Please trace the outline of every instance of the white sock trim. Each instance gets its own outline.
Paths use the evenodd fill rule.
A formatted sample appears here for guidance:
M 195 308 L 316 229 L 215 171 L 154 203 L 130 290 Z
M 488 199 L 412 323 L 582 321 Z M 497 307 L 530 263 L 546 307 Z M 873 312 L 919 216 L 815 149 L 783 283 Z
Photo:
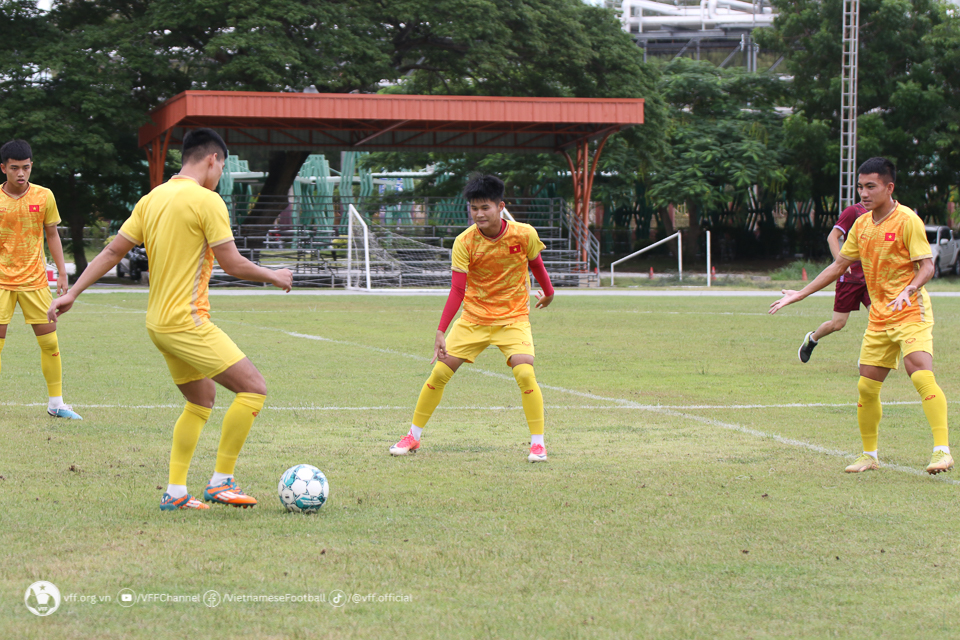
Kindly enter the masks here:
M 871 456 L 876 460 L 878 460 L 878 454 L 876 450 L 874 451 L 864 451 L 864 453 Z
M 55 397 L 51 396 L 48 400 L 48 409 L 52 410 L 56 410 L 64 406 L 64 404 L 62 396 L 57 396 Z
M 946 452 L 944 453 L 950 454 L 950 450 L 949 446 L 935 446 L 933 450 L 934 452 L 941 451 Z
M 544 445 L 544 434 L 539 434 L 537 435 L 531 435 L 531 446 L 538 444 L 542 446 Z
M 166 492 L 168 494 L 175 499 L 179 499 L 189 494 L 188 493 L 186 485 L 182 485 L 168 484 Z
M 234 477 L 232 474 L 225 474 L 214 472 L 209 484 L 213 486 L 219 486 L 223 484 Z
M 419 427 L 415 425 L 411 425 L 410 432 L 414 439 L 419 442 L 422 434 L 423 428 Z

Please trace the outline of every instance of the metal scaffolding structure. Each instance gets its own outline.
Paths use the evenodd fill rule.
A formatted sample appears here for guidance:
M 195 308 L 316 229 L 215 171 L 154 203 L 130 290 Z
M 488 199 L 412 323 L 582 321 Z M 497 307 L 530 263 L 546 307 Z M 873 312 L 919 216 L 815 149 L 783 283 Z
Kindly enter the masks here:
M 677 57 L 688 54 L 699 60 L 702 52 L 718 51 L 728 53 L 721 66 L 729 64 L 737 53 L 744 53 L 743 64 L 751 71 L 756 71 L 758 47 L 750 35 L 755 28 L 772 25 L 778 15 L 768 0 L 749 2 L 738 0 L 691 0 L 689 5 L 682 0 L 675 2 L 661 2 L 653 0 L 609 0 L 606 5 L 620 11 L 623 29 L 631 34 L 644 51 L 644 55 L 668 55 Z
M 839 213 L 856 201 L 857 139 L 857 96 L 859 21 L 859 0 L 844 0 L 843 11 L 843 45 L 841 95 L 841 135 Z

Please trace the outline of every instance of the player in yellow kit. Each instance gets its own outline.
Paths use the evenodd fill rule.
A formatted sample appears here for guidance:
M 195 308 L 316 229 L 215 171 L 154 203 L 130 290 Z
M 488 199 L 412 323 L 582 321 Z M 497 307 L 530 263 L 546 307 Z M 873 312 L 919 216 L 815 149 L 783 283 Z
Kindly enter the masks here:
M 215 131 L 201 127 L 184 135 L 182 155 L 183 166 L 179 173 L 140 200 L 114 240 L 89 265 L 70 292 L 52 302 L 48 314 L 51 319 L 68 311 L 81 292 L 113 268 L 129 250 L 143 242 L 149 258 L 150 288 L 146 321 L 148 334 L 165 359 L 174 382 L 188 401 L 174 428 L 168 487 L 161 501 L 161 510 L 210 508 L 186 492 L 187 473 L 198 439 L 214 404 L 217 383 L 237 394 L 224 418 L 214 473 L 202 496 L 207 501 L 241 507 L 254 506 L 257 501 L 239 488 L 233 476 L 237 459 L 248 434 L 265 401 L 266 385 L 262 375 L 230 338 L 209 320 L 208 284 L 215 260 L 229 274 L 240 279 L 270 283 L 289 292 L 293 277 L 288 269 L 273 271 L 256 265 L 239 255 L 230 227 L 228 213 L 222 198 L 215 192 L 228 153 L 225 143 Z
M 444 387 L 464 362 L 471 363 L 487 346 L 496 345 L 506 358 L 521 391 L 522 405 L 531 435 L 529 462 L 541 462 L 547 459 L 544 442 L 544 411 L 542 394 L 534 374 L 534 345 L 529 321 L 530 285 L 528 270 L 532 271 L 543 289 L 536 306 L 543 309 L 551 303 L 554 293 L 540 254 L 544 247 L 533 226 L 502 220 L 504 183 L 496 176 L 477 176 L 470 180 L 464 191 L 475 223 L 456 238 L 452 252 L 452 286 L 435 338 L 434 360 L 437 364 L 421 390 L 409 433 L 389 449 L 394 456 L 410 454 L 419 449 L 421 432 L 442 398 Z M 446 338 L 445 333 L 462 302 L 464 310 Z
M 68 283 L 61 241 L 57 229 L 60 218 L 54 196 L 50 190 L 29 182 L 33 166 L 31 146 L 23 140 L 12 140 L 0 147 L 0 168 L 7 178 L 0 190 L 0 353 L 4 347 L 8 326 L 13 317 L 15 307 L 19 304 L 27 324 L 31 325 L 41 350 L 41 369 L 47 385 L 48 397 L 47 413 L 52 416 L 80 420 L 80 416 L 63 402 L 61 356 L 55 322 L 48 321 L 46 311 L 52 299 L 48 282 L 43 247 L 44 237 L 58 270 L 57 291 L 60 295 L 67 291 Z
M 882 413 L 880 389 L 890 370 L 897 369 L 901 354 L 905 368 L 920 396 L 923 410 L 932 430 L 935 450 L 926 471 L 931 474 L 949 471 L 953 466 L 948 437 L 947 402 L 933 375 L 933 314 L 929 296 L 923 286 L 933 276 L 932 254 L 922 221 L 914 212 L 893 199 L 896 168 L 886 158 L 870 158 L 859 167 L 858 194 L 869 213 L 860 216 L 853 225 L 837 259 L 801 291 L 784 291 L 784 297 L 771 305 L 770 314 L 804 298 L 834 281 L 858 260 L 861 264 L 871 301 L 868 324 L 862 343 L 859 362 L 860 374 L 857 418 L 863 442 L 863 453 L 844 470 L 849 474 L 878 469 L 878 429 Z

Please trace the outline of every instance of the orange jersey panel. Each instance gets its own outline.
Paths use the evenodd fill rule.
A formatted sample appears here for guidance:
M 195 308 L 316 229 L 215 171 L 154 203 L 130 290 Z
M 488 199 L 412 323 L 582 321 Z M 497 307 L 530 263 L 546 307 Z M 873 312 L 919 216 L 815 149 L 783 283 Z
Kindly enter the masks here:
M 462 318 L 471 324 L 491 326 L 511 324 L 528 320 L 530 287 L 529 262 L 536 259 L 544 247 L 534 228 L 526 224 L 508 221 L 505 230 L 495 239 L 486 238 L 474 224 L 456 238 L 452 253 L 452 269 L 467 274 L 467 285 L 463 307 Z
M 925 231 L 923 223 L 914 211 L 902 205 L 898 205 L 896 210 L 878 224 L 874 222 L 872 213 L 863 214 L 855 222 L 841 250 L 841 255 L 852 260 L 859 260 L 863 268 L 865 281 L 872 301 L 869 315 L 868 330 L 880 331 L 907 323 L 924 322 L 933 322 L 933 314 L 929 296 L 922 286 L 911 305 L 898 311 L 887 305 L 895 299 L 913 279 L 919 267 L 917 261 L 933 256 Z
M 48 189 L 31 183 L 21 197 L 15 199 L 0 189 L 0 288 L 15 291 L 31 291 L 48 287 L 45 258 L 43 249 L 45 225 L 55 225 L 61 221 L 53 193 Z

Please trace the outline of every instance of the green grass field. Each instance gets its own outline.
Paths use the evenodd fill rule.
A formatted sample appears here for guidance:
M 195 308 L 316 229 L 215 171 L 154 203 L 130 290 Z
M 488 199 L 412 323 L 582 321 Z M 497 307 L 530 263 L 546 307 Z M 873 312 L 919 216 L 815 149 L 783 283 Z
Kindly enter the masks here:
M 3 350 L 0 479 L 0 638 L 778 638 L 955 636 L 960 625 L 957 487 L 953 474 L 931 478 L 919 472 L 929 459 L 932 439 L 909 378 L 897 371 L 884 386 L 880 458 L 891 466 L 855 477 L 841 471 L 861 446 L 855 420 L 857 354 L 866 314 L 854 314 L 846 330 L 823 341 L 808 365 L 795 358 L 800 339 L 830 315 L 832 297 L 814 297 L 771 318 L 764 313 L 775 297 L 576 297 L 560 291 L 551 308 L 533 313 L 538 375 L 547 404 L 547 464 L 527 464 L 528 435 L 516 385 L 497 350 L 490 350 L 455 375 L 415 457 L 391 458 L 386 449 L 405 433 L 424 378 L 443 297 L 329 296 L 213 296 L 214 318 L 262 370 L 271 391 L 237 466 L 240 485 L 262 502 L 254 510 L 161 513 L 157 506 L 166 484 L 170 437 L 182 401 L 144 330 L 144 293 L 86 294 L 59 326 L 67 400 L 85 417 L 81 423 L 47 418 L 37 342 L 17 315 Z M 275 494 L 280 472 L 301 461 L 319 466 L 331 480 L 331 500 L 316 517 L 284 513 Z M 952 403 L 960 402 L 960 297 L 934 299 L 937 379 Z M 199 495 L 212 470 L 220 422 L 233 394 L 224 391 L 200 441 L 188 484 Z M 36 617 L 23 605 L 26 588 L 41 579 L 76 597 L 47 617 Z M 327 602 L 235 601 L 230 596 L 326 596 Z M 220 606 L 170 601 L 170 596 L 199 597 L 212 589 L 222 595 Z M 116 602 L 121 588 L 161 599 L 123 607 Z M 352 598 L 342 607 L 330 605 L 334 589 Z

